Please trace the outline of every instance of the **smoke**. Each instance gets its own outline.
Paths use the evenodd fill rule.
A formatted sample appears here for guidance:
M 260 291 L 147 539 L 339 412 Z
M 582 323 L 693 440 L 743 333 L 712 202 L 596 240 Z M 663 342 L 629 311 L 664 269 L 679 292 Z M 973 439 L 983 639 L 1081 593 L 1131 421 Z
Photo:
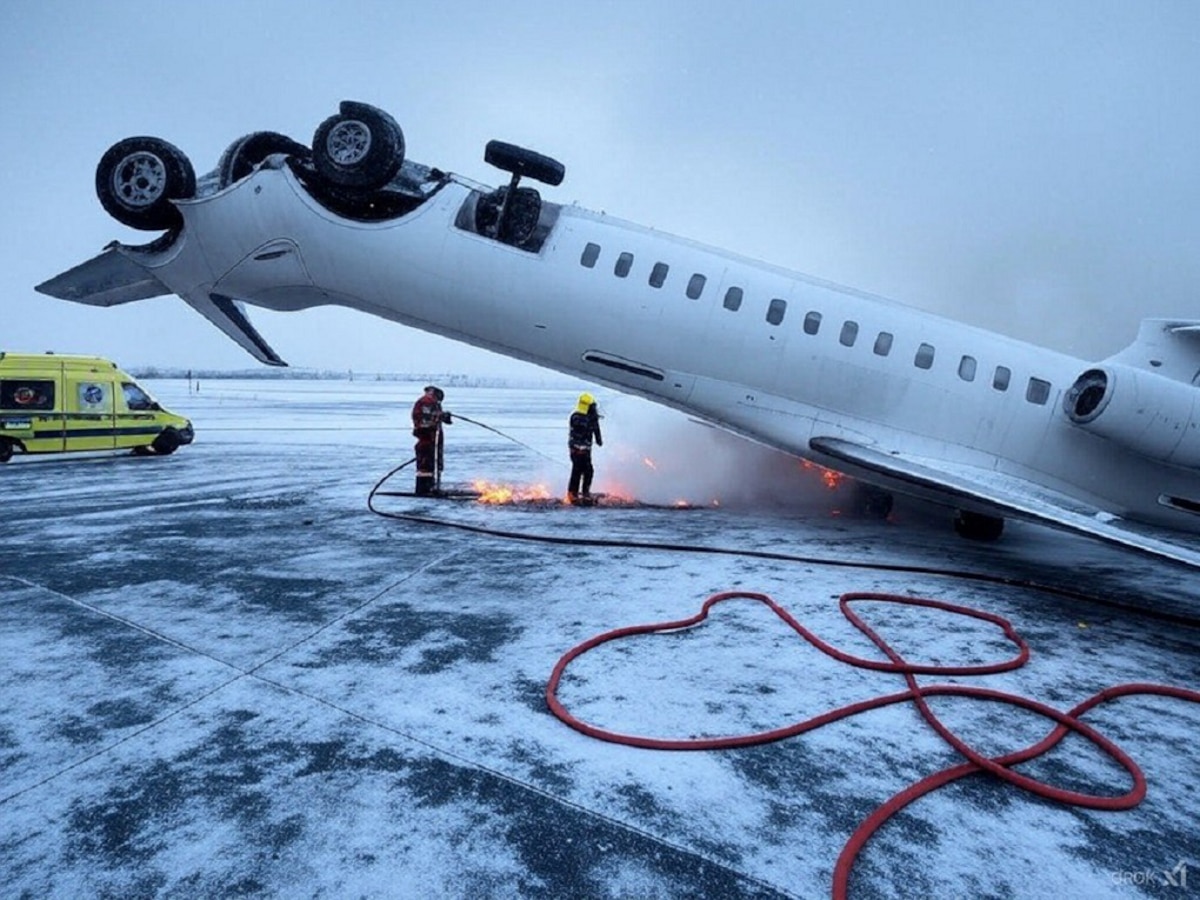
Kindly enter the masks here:
M 740 508 L 777 509 L 781 508 L 826 509 L 846 504 L 854 488 L 850 480 L 796 458 L 689 419 L 683 415 L 636 398 L 620 396 L 601 404 L 604 445 L 592 453 L 597 472 L 594 490 L 660 505 L 681 504 Z

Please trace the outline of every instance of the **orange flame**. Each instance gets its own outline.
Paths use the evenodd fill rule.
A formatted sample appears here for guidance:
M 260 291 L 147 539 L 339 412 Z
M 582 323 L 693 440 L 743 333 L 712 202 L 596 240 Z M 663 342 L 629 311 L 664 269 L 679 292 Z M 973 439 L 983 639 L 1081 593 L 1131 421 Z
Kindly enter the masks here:
M 842 473 L 826 468 L 807 460 L 800 460 L 801 467 L 805 470 L 818 473 L 828 490 L 835 490 L 842 484 L 846 477 Z
M 479 493 L 478 502 L 489 504 L 505 504 L 552 499 L 553 496 L 546 485 L 540 484 L 529 486 L 517 486 L 494 483 L 476 479 L 471 486 Z

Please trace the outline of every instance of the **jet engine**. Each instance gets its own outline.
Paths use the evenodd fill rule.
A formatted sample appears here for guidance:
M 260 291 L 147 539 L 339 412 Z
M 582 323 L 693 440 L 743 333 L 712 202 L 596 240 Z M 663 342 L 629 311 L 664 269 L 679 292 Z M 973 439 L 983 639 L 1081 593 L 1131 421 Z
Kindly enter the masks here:
M 1071 422 L 1126 448 L 1156 460 L 1190 468 L 1200 468 L 1200 422 L 1197 418 L 1200 390 L 1197 386 L 1127 365 L 1107 363 L 1083 372 L 1064 396 L 1064 411 Z

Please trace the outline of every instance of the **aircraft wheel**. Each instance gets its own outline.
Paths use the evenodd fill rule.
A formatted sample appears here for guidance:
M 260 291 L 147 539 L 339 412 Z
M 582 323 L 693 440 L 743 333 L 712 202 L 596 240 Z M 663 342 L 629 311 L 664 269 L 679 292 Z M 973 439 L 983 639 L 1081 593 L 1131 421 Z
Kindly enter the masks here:
M 153 450 L 160 455 L 169 455 L 175 452 L 180 445 L 180 440 L 178 434 L 172 429 L 167 429 L 158 435 L 152 444 Z
M 125 139 L 113 145 L 101 158 L 96 170 L 95 183 L 98 198 L 107 212 L 123 224 L 141 230 L 163 230 L 176 227 L 182 223 L 180 213 L 171 201 L 193 197 L 196 190 L 196 179 L 193 167 L 182 151 L 166 141 L 152 137 L 140 136 Z
M 0 463 L 7 463 L 12 457 L 14 452 L 12 442 L 6 439 L 0 439 Z
M 254 168 L 272 154 L 281 153 L 306 160 L 312 156 L 309 148 L 283 134 L 269 131 L 262 131 L 246 135 L 232 143 L 224 152 L 218 164 L 219 185 L 222 189 L 251 174 Z
M 389 114 L 366 104 L 344 101 L 340 105 L 338 114 L 326 119 L 316 130 L 313 140 L 313 162 L 319 174 L 335 185 L 369 191 L 378 189 L 389 182 L 399 170 L 404 158 L 404 138 L 400 127 Z
M 1003 518 L 962 510 L 956 510 L 954 520 L 954 527 L 957 534 L 967 539 L 979 541 L 995 541 L 1001 536 L 1004 526 Z

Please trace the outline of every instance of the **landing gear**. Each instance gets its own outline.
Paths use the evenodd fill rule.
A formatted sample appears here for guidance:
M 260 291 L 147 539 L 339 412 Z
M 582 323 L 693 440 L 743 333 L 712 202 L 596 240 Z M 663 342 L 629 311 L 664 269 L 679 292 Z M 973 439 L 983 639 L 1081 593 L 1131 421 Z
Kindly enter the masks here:
M 565 167 L 556 160 L 538 153 L 509 143 L 492 140 L 485 147 L 485 161 L 511 174 L 510 184 L 478 199 L 475 209 L 474 231 L 510 245 L 520 247 L 526 244 L 536 231 L 542 207 L 541 195 L 534 189 L 519 187 L 520 178 L 526 176 L 553 186 L 560 185 L 565 175 Z
M 318 173 L 329 182 L 340 187 L 372 191 L 381 188 L 395 176 L 403 162 L 405 148 L 403 134 L 399 126 L 390 115 L 369 105 L 344 100 L 340 105 L 338 114 L 326 119 L 316 130 L 313 140 L 313 162 Z
M 956 510 L 954 520 L 954 527 L 957 534 L 969 540 L 984 541 L 995 541 L 1001 536 L 1004 526 L 1004 518 L 962 510 Z
M 196 190 L 196 179 L 193 167 L 183 152 L 170 143 L 154 137 L 139 136 L 125 139 L 112 146 L 102 157 L 97 167 L 95 181 L 97 195 L 106 211 L 123 224 L 141 230 L 165 230 L 180 226 L 182 219 L 172 200 L 192 198 Z
M 243 136 L 228 147 L 218 163 L 219 185 L 222 189 L 247 176 L 270 155 L 281 153 L 300 159 L 309 159 L 312 155 L 309 148 L 280 133 L 268 131 L 260 131 Z
M 540 194 L 533 188 L 519 187 L 509 200 L 509 187 L 502 187 L 478 199 L 475 209 L 475 229 L 480 234 L 491 236 L 504 243 L 516 246 L 524 244 L 533 234 L 537 225 L 541 208 Z

